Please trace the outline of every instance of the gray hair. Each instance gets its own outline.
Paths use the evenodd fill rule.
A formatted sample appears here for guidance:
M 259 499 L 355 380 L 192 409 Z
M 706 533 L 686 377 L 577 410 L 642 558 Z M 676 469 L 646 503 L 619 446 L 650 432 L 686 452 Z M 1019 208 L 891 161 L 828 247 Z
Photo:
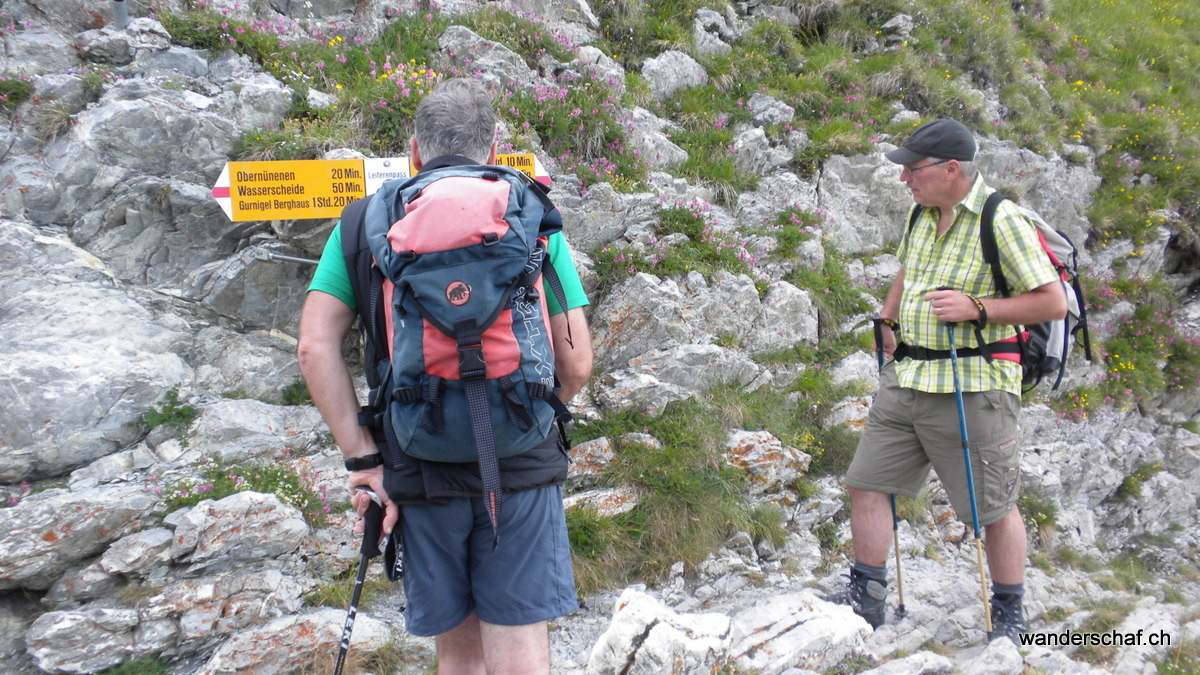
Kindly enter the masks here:
M 975 162 L 973 161 L 958 161 L 960 173 L 964 176 L 974 180 L 977 174 L 977 170 Z
M 487 161 L 495 136 L 497 120 L 488 93 L 479 83 L 471 79 L 453 78 L 442 82 L 420 102 L 415 112 L 415 136 L 423 162 L 442 155 L 459 154 L 483 164 Z

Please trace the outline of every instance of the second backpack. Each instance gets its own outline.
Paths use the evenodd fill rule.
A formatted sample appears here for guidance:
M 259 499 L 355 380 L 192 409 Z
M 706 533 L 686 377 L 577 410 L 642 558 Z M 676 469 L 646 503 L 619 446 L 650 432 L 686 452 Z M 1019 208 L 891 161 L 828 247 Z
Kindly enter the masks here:
M 559 218 L 546 218 L 552 206 L 525 175 L 506 167 L 471 165 L 440 168 L 420 173 L 409 180 L 388 182 L 369 200 L 364 217 L 365 239 L 385 280 L 381 289 L 390 366 L 381 389 L 389 446 L 419 459 L 444 462 L 479 462 L 486 483 L 497 458 L 523 453 L 545 439 L 563 407 L 556 399 L 554 360 L 542 280 L 543 265 L 547 262 L 547 236 L 562 227 Z

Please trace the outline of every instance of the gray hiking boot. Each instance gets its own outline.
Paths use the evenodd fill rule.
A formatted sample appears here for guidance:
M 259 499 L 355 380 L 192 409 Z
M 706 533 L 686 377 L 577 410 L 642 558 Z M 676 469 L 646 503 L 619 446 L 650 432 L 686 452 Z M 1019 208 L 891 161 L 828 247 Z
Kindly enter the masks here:
M 885 621 L 887 583 L 870 579 L 856 570 L 851 568 L 846 590 L 828 598 L 829 602 L 850 606 L 856 614 L 862 617 L 874 628 L 878 628 Z
M 1027 633 L 1027 627 L 1023 612 L 1021 597 L 1014 595 L 1001 595 L 993 594 L 990 601 L 991 613 L 992 631 L 988 636 L 989 642 L 999 638 L 1008 637 L 1016 646 L 1021 646 L 1020 637 Z

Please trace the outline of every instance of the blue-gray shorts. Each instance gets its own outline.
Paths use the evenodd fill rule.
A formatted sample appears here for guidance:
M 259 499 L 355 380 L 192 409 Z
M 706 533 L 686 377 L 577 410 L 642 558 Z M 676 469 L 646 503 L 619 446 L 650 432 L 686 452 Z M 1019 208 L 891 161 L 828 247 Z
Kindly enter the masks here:
M 402 509 L 403 554 L 405 569 L 403 581 L 407 602 L 405 618 L 407 632 L 424 637 L 440 635 L 458 626 L 474 610 L 481 621 L 499 625 L 527 625 L 561 616 L 578 608 L 560 485 L 505 494 L 500 514 L 498 547 L 493 551 L 493 531 L 481 498 L 457 498 L 440 505 L 405 505 Z

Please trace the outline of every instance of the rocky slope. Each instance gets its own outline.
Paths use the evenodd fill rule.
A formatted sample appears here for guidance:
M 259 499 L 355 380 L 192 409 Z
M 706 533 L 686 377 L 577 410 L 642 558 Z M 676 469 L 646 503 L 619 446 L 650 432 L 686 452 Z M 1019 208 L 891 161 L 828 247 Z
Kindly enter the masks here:
M 30 101 L 5 113 L 0 134 L 0 382 L 8 396 L 0 415 L 0 482 L 10 504 L 0 515 L 0 658 L 16 672 L 92 672 L 147 656 L 163 660 L 177 673 L 283 672 L 332 661 L 344 616 L 340 610 L 303 607 L 302 597 L 357 562 L 347 516 L 334 511 L 326 527 L 312 528 L 294 503 L 253 491 L 172 511 L 160 489 L 219 462 L 290 461 L 335 504 L 346 498 L 339 458 L 314 408 L 278 405 L 298 373 L 292 353 L 297 315 L 311 267 L 264 260 L 261 250 L 303 257 L 319 253 L 331 221 L 229 222 L 209 191 L 243 132 L 280 122 L 293 93 L 242 56 L 181 48 L 141 3 L 129 2 L 130 25 L 114 27 L 109 7 L 62 0 L 19 0 L 5 4 L 0 75 L 27 77 L 35 89 Z M 669 577 L 587 599 L 587 607 L 554 624 L 555 668 L 562 672 L 821 672 L 841 665 L 876 672 L 1093 672 L 1080 650 L 984 643 L 973 548 L 934 482 L 928 509 L 900 527 L 907 614 L 874 633 L 856 616 L 819 598 L 839 583 L 840 561 L 830 567 L 816 533 L 830 530 L 847 539 L 840 484 L 822 477 L 816 496 L 800 496 L 791 487 L 809 458 L 766 433 L 732 429 L 727 457 L 754 476 L 754 497 L 786 508 L 789 537 L 781 548 L 739 532 L 695 570 L 679 565 Z M 1152 575 L 1139 580 L 1058 562 L 1030 568 L 1028 606 L 1035 632 L 1083 631 L 1098 614 L 1120 607 L 1112 631 L 1166 633 L 1175 645 L 1198 640 L 1195 528 L 1200 480 L 1200 437 L 1178 427 L 1200 411 L 1196 388 L 1164 402 L 1153 416 L 1112 411 L 1080 423 L 1063 420 L 1041 404 L 1025 410 L 1022 470 L 1026 488 L 1056 510 L 1055 526 L 1038 533 L 1034 551 L 1076 550 L 1106 562 L 1133 548 Z M 598 377 L 574 405 L 584 418 L 633 407 L 653 411 L 731 381 L 748 389 L 779 386 L 797 373 L 756 362 L 756 354 L 800 343 L 819 346 L 823 333 L 811 294 L 783 280 L 789 265 L 821 266 L 820 245 L 781 263 L 757 256 L 766 242 L 749 237 L 742 243 L 755 275 L 633 276 L 592 301 Z M 781 209 L 796 205 L 825 213 L 824 235 L 850 254 L 874 253 L 898 238 L 908 201 L 882 139 L 872 154 L 829 158 L 811 178 L 781 169 L 805 138 L 775 143 L 756 125 L 740 130 L 733 150 L 740 166 L 763 175 L 758 189 L 720 207 L 707 189 L 671 175 L 683 153 L 661 130 L 669 124 L 640 108 L 629 112 L 630 136 L 656 164 L 649 193 L 623 194 L 602 183 L 586 190 L 547 159 L 570 240 L 586 272 L 594 252 L 610 244 L 656 246 L 655 216 L 665 205 L 700 205 L 724 234 L 764 228 Z M 516 2 L 581 46 L 574 61 L 531 69 L 508 49 L 455 26 L 441 38 L 442 59 L 472 63 L 494 81 L 527 88 L 562 69 L 604 73 L 621 83 L 625 71 L 593 47 L 595 16 L 584 0 Z M 981 170 L 1080 242 L 1087 239 L 1086 208 L 1099 179 L 1087 165 L 985 139 Z M 341 21 L 370 38 L 404 2 L 218 2 L 208 4 L 238 17 L 288 24 L 295 33 Z M 1187 286 L 1200 272 L 1166 230 L 1144 250 L 1117 241 L 1083 262 L 1094 270 L 1119 264 L 1144 277 L 1171 270 Z M 429 662 L 429 642 L 404 637 L 392 600 L 358 617 L 353 650 L 366 654 L 399 640 L 417 673 Z M 714 49 L 756 19 L 787 20 L 787 5 L 751 2 L 697 17 L 696 45 Z M 657 97 L 704 80 L 699 62 L 672 50 L 640 66 Z M 163 425 L 148 433 L 142 416 L 172 395 L 198 409 L 198 418 L 181 433 Z M 1106 656 L 1102 670 L 1150 673 L 1167 648 L 1131 645 Z M 874 357 L 858 353 L 837 366 L 837 378 L 874 386 Z M 893 256 L 879 254 L 853 268 L 854 277 L 884 283 L 898 269 Z M 579 479 L 612 457 L 606 438 L 575 449 Z M 751 101 L 761 125 L 791 118 L 785 103 L 763 96 Z M 829 424 L 861 425 L 867 399 L 847 399 Z M 1133 308 L 1116 306 L 1093 318 L 1098 338 L 1129 317 Z M 618 489 L 572 494 L 572 501 L 630 507 Z M 1079 363 L 1068 386 L 1095 380 L 1103 368 Z M 91 64 L 117 74 L 97 86 L 82 73 Z M 467 12 L 484 2 L 442 2 L 446 13 Z M 1200 332 L 1200 304 L 1193 298 L 1183 315 Z M 1160 467 L 1130 491 L 1126 480 L 1148 466 Z

